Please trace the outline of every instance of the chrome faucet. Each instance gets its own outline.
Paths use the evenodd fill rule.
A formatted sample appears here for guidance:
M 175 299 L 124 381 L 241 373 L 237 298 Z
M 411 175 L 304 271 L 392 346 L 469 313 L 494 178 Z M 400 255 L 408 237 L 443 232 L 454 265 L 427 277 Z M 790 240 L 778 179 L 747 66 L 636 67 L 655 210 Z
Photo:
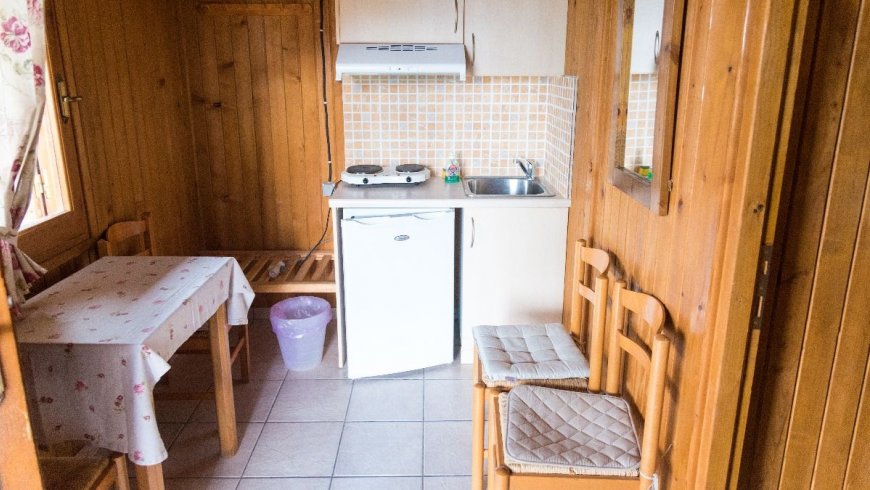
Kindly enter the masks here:
M 530 180 L 534 180 L 535 177 L 534 172 L 535 163 L 530 160 L 526 159 L 515 159 L 515 163 L 519 166 L 529 181 Z

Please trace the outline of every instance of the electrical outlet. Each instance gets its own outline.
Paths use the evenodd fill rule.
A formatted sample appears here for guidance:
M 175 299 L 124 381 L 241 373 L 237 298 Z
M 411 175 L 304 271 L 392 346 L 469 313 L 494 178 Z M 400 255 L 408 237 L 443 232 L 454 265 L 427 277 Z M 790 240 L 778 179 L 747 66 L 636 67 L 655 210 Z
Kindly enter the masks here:
M 335 189 L 336 185 L 336 183 L 332 182 L 323 182 L 322 185 L 322 195 L 325 196 L 331 196 Z

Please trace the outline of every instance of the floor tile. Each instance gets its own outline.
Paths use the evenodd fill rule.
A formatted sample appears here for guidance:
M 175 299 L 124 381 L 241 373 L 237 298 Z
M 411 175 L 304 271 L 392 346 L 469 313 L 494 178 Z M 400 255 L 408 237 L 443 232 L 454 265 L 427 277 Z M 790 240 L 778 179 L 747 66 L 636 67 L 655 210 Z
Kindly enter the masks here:
M 236 490 L 329 490 L 330 486 L 330 478 L 244 478 L 240 482 Z
M 159 422 L 174 423 L 184 423 L 188 422 L 201 401 L 199 400 L 155 400 L 156 418 Z
M 170 369 L 161 379 L 155 388 L 155 393 L 205 392 L 209 390 L 213 383 L 213 369 L 209 355 L 189 354 L 178 354 L 169 359 Z
M 184 426 L 184 424 L 178 423 L 168 423 L 158 422 L 158 429 L 162 439 L 166 448 L 169 449 L 177 438 Z
M 165 486 L 166 490 L 232 490 L 236 489 L 239 482 L 239 479 L 225 478 L 179 478 L 177 479 L 165 479 Z
M 334 476 L 417 476 L 421 474 L 423 433 L 422 422 L 365 422 L 355 423 L 347 422 L 344 429 L 335 469 Z
M 364 478 L 333 478 L 332 483 L 331 490 L 420 490 L 422 485 L 421 477 L 366 477 Z
M 239 448 L 237 454 L 231 457 L 221 457 L 217 427 L 216 423 L 188 423 L 184 428 L 169 451 L 169 457 L 164 463 L 164 471 L 167 478 L 182 477 L 237 477 L 241 476 L 253 450 L 255 444 L 263 427 L 261 423 L 243 423 L 238 425 Z
M 471 380 L 473 372 L 473 364 L 461 364 L 458 358 L 452 363 L 426 368 L 425 373 L 425 379 L 458 379 Z
M 288 378 L 284 382 L 278 394 L 268 420 L 272 422 L 293 422 L 344 421 L 353 384 L 350 380 L 305 380 Z
M 234 393 L 236 412 L 236 418 L 238 422 L 266 422 L 282 382 L 278 381 L 251 380 L 247 384 L 234 384 Z M 201 403 L 192 417 L 192 421 L 199 422 L 217 422 L 215 404 L 212 400 L 206 400 Z
M 245 470 L 244 475 L 254 477 L 310 477 L 331 476 L 342 431 L 342 422 L 322 423 L 267 423 Z
M 392 379 L 415 380 L 419 380 L 424 378 L 424 369 L 418 370 L 396 373 L 368 378 L 369 379 L 379 380 L 384 379 Z
M 470 475 L 471 465 L 471 426 L 470 422 L 424 422 L 424 475 L 429 476 L 454 475 Z
M 423 477 L 423 490 L 467 490 L 471 485 L 470 476 L 454 476 L 450 477 Z
M 426 380 L 424 390 L 424 420 L 430 421 L 435 420 L 471 420 L 472 410 L 472 386 L 470 380 Z
M 355 380 L 347 416 L 347 421 L 419 421 L 423 419 L 423 380 L 370 380 Z

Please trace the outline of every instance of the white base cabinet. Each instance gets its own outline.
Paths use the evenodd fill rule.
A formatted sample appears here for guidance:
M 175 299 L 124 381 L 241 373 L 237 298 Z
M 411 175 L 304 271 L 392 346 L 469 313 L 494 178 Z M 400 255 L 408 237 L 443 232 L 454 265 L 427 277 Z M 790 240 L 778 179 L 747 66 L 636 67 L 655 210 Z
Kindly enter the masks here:
M 562 318 L 568 208 L 482 208 L 472 207 L 463 209 L 462 231 L 460 290 L 461 320 L 461 359 L 464 364 L 472 361 L 473 344 L 471 328 L 485 324 L 516 324 L 560 322 Z

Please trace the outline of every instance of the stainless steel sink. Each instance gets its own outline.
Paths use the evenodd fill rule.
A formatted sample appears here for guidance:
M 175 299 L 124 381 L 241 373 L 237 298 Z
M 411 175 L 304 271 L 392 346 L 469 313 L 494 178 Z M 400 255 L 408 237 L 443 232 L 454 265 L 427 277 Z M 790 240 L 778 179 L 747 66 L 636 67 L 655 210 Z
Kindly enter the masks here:
M 466 195 L 472 197 L 550 197 L 556 195 L 537 180 L 530 180 L 524 177 L 466 177 L 463 184 Z

